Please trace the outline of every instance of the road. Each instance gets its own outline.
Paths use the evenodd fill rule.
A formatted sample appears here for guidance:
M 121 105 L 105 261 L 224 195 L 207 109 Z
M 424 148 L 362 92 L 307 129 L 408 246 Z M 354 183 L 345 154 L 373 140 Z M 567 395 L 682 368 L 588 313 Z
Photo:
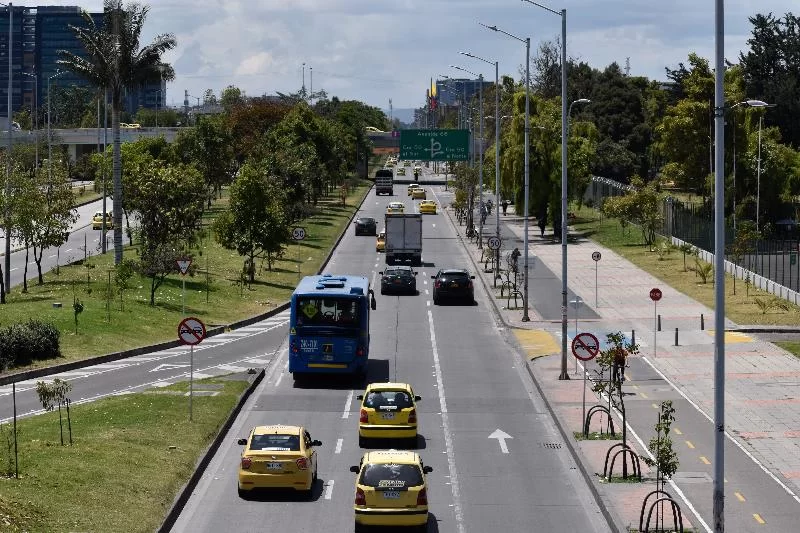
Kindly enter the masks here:
M 57 265 L 64 265 L 84 257 L 84 253 L 88 255 L 97 255 L 100 251 L 100 238 L 101 230 L 91 230 L 91 220 L 94 213 L 102 209 L 102 199 L 77 207 L 78 220 L 71 226 L 68 241 L 60 247 L 46 249 L 43 254 L 42 263 L 42 273 L 55 269 Z M 12 240 L 12 250 L 16 249 L 11 256 L 11 287 L 21 285 L 24 280 L 26 260 L 24 249 L 17 249 L 23 245 Z M 36 280 L 38 273 L 33 257 L 33 250 L 31 249 L 28 263 L 27 280 Z M 0 257 L 4 256 L 5 244 L 5 235 L 0 237 Z M 108 231 L 108 243 L 113 246 L 112 231 Z M 109 198 L 106 203 L 109 211 L 111 202 Z
M 477 306 L 432 306 L 430 278 L 439 267 L 469 265 L 462 246 L 444 215 L 425 215 L 423 265 L 417 269 L 419 296 L 380 296 L 371 319 L 371 353 L 367 381 L 399 380 L 411 383 L 423 400 L 417 405 L 420 413 L 420 455 L 435 471 L 429 476 L 431 516 L 427 530 L 445 532 L 527 531 L 609 531 L 599 509 L 528 376 L 518 355 L 506 344 L 506 332 L 496 318 L 486 294 L 476 289 Z M 240 531 L 276 530 L 345 532 L 353 529 L 352 501 L 354 477 L 348 466 L 356 464 L 364 450 L 358 448 L 357 429 L 358 404 L 353 398 L 365 385 L 346 379 L 321 379 L 296 387 L 286 369 L 286 348 L 284 344 L 268 368 L 267 377 L 247 403 L 172 530 L 180 532 L 223 531 L 235 523 Z M 321 439 L 319 477 L 312 502 L 270 494 L 253 502 L 240 499 L 235 489 L 240 446 L 235 443 L 254 425 L 276 423 L 306 425 L 314 439 Z M 373 237 L 355 237 L 349 230 L 325 271 L 333 273 L 360 273 L 374 279 L 384 265 L 382 254 L 375 253 Z M 417 202 L 407 199 L 405 185 L 396 185 L 394 198 L 368 196 L 359 214 L 381 219 L 388 201 L 401 199 L 411 211 Z M 500 441 L 489 436 L 499 429 L 510 435 L 505 454 Z

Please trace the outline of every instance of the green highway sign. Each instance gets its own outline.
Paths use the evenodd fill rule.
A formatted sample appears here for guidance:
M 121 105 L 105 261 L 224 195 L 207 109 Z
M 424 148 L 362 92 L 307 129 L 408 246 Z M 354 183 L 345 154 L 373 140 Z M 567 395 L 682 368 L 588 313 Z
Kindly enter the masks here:
M 400 131 L 400 159 L 405 160 L 440 161 L 461 161 L 469 159 L 469 131 L 460 129 L 429 129 L 423 130 L 405 129 Z

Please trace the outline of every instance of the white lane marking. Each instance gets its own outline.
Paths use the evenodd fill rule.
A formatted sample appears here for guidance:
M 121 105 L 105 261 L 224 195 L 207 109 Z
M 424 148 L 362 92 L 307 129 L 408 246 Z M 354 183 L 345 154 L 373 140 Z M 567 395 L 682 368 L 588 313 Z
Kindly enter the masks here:
M 343 440 L 342 438 L 338 438 L 337 441 L 334 453 L 336 454 L 340 454 L 342 449 Z
M 427 295 L 429 294 L 429 290 L 427 289 L 425 289 L 425 294 Z
M 73 250 L 71 247 L 70 249 L 66 249 L 65 252 L 69 252 Z
M 283 371 L 279 376 L 275 383 L 275 387 L 277 388 L 279 386 L 282 379 L 284 375 Z
M 58 256 L 55 254 L 51 255 L 47 258 L 54 258 Z
M 450 473 L 451 487 L 454 503 L 454 511 L 458 533 L 464 533 L 464 528 L 457 472 L 453 450 L 452 435 L 449 426 L 449 418 L 447 412 L 446 400 L 434 328 L 432 313 L 429 309 L 428 314 L 430 337 L 434 362 L 434 369 L 436 377 L 436 383 L 439 394 L 439 399 L 448 465 L 448 468 Z
M 12 272 L 18 270 L 18 267 L 16 267 L 9 270 Z
M 373 271 L 373 274 L 371 283 L 371 287 L 373 287 L 375 286 L 375 282 L 377 274 L 377 271 Z M 377 268 L 377 265 L 376 266 Z
M 770 471 L 753 455 L 747 450 L 735 439 L 730 435 L 728 431 L 724 431 L 725 436 L 735 445 L 763 471 L 791 496 L 794 500 L 800 503 L 800 497 L 796 494 L 776 476 Z M 642 359 L 666 382 L 713 425 L 713 419 L 706 413 L 679 388 L 672 382 L 643 355 Z
M 427 300 L 426 302 L 426 306 L 429 307 L 430 307 L 431 303 L 430 300 Z
M 350 405 L 352 401 L 354 395 L 354 391 L 353 390 L 349 391 L 347 399 L 344 408 L 341 419 L 346 419 L 349 417 L 350 411 Z
M 331 479 L 326 486 L 324 497 L 325 500 L 331 500 L 332 496 L 332 491 L 334 486 L 335 480 Z

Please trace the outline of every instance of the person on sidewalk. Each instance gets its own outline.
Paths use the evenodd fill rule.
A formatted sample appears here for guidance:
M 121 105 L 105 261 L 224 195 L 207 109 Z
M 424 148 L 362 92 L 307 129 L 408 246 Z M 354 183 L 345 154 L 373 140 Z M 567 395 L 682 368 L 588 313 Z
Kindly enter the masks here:
M 544 217 L 540 217 L 538 218 L 538 222 L 537 224 L 539 228 L 541 233 L 541 237 L 545 236 L 544 235 L 545 230 L 546 226 L 546 222 Z
M 507 212 L 508 204 L 509 206 L 509 201 L 507 200 L 503 200 L 501 204 L 502 208 L 503 216 L 506 216 Z

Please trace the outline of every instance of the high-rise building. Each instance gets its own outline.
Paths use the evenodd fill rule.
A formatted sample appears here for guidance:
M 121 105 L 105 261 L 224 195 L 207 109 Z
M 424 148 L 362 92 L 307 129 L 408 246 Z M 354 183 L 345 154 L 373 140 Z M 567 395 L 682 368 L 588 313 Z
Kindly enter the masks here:
M 439 105 L 448 106 L 461 105 L 461 102 L 468 102 L 474 97 L 478 96 L 480 85 L 480 80 L 476 79 L 456 78 L 451 78 L 444 80 L 436 80 L 436 90 Z M 495 83 L 484 79 L 483 84 L 484 92 Z
M 16 112 L 25 107 L 33 107 L 36 103 L 41 110 L 46 105 L 47 81 L 60 69 L 58 63 L 60 50 L 66 50 L 82 56 L 85 52 L 83 45 L 69 26 L 84 27 L 86 22 L 82 15 L 82 8 L 75 6 L 41 6 L 35 7 L 13 6 L 12 38 L 12 110 Z M 166 89 L 163 81 L 130 90 L 124 97 L 124 110 L 134 114 L 139 107 L 154 108 L 162 106 L 166 99 Z M 0 116 L 7 116 L 9 7 L 1 7 L 0 15 Z M 67 70 L 51 80 L 51 93 L 56 87 L 77 86 L 88 86 L 87 82 Z M 103 13 L 90 13 L 91 17 L 98 26 L 103 25 Z

